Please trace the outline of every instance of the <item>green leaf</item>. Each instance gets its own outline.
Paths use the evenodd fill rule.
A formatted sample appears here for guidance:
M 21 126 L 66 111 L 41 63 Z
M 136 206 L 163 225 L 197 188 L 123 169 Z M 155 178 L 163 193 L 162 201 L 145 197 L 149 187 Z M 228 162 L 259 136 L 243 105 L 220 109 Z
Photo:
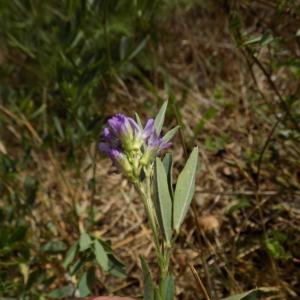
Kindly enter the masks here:
M 54 126 L 55 126 L 58 133 L 60 137 L 60 138 L 64 139 L 65 138 L 61 123 L 59 119 L 59 117 L 58 119 L 55 115 L 53 118 Z
M 172 275 L 168 275 L 165 279 L 162 280 L 161 288 L 162 294 L 162 298 L 165 300 L 173 300 L 174 298 L 174 280 Z
M 125 278 L 126 276 L 125 268 L 123 263 L 113 255 L 111 253 L 109 256 L 109 273 L 114 276 L 120 278 Z
M 37 58 L 35 56 L 35 55 L 30 48 L 18 41 L 12 34 L 8 33 L 8 41 L 11 46 L 18 49 L 22 51 L 26 54 L 33 59 Z
M 84 251 L 90 248 L 90 247 L 92 243 L 92 241 L 89 235 L 85 232 L 83 232 L 80 237 L 79 241 L 80 251 Z
M 26 176 L 24 183 L 24 187 L 25 193 L 26 203 L 30 204 L 28 205 L 32 205 L 35 203 L 37 191 L 38 189 L 38 182 L 34 177 L 30 176 Z
M 108 258 L 108 259 L 107 267 L 104 259 L 103 261 L 102 257 L 103 253 L 101 254 L 102 250 L 99 248 L 100 252 L 96 255 L 102 254 L 98 258 L 101 258 L 101 262 L 106 269 L 105 271 L 107 271 L 114 276 L 121 278 L 122 278 L 126 277 L 126 273 L 124 264 L 123 263 L 113 252 L 109 243 L 102 241 L 98 241 L 103 248 Z M 99 264 L 99 262 L 97 259 L 97 256 L 96 259 Z M 95 250 L 93 251 L 96 251 L 96 247 Z
M 94 282 L 95 278 L 94 268 L 90 268 L 88 271 L 83 274 L 80 280 L 78 287 L 79 292 L 81 297 L 85 297 L 91 294 L 92 293 L 91 288 Z
M 265 34 L 255 37 L 253 37 L 248 40 L 244 42 L 244 45 L 249 45 L 258 44 L 262 46 L 264 46 L 270 44 L 272 41 L 273 43 L 274 37 L 269 33 L 265 33 Z
M 154 127 L 158 136 L 160 135 L 163 125 L 165 117 L 166 109 L 167 109 L 168 101 L 165 101 L 156 117 L 154 123 Z
M 163 163 L 167 177 L 168 181 L 169 190 L 171 197 L 172 199 L 173 197 L 173 192 L 174 194 L 173 187 L 172 171 L 173 165 L 173 159 L 171 154 L 169 153 L 167 153 L 163 159 Z
M 168 181 L 164 166 L 160 159 L 156 157 L 155 170 L 154 182 L 155 188 L 155 208 L 158 221 L 162 232 L 167 243 L 170 244 L 172 236 L 172 202 L 169 190 Z
M 70 266 L 69 271 L 69 272 L 71 276 L 78 272 L 84 265 L 85 262 L 83 258 L 79 258 L 79 259 L 75 261 L 75 263 Z
M 138 114 L 138 113 L 135 112 L 135 117 L 137 124 L 141 127 L 139 128 L 143 128 L 141 120 Z
M 224 300 L 253 300 L 260 299 L 260 297 L 264 295 L 266 296 L 272 294 L 276 291 L 276 289 L 267 287 L 264 287 L 255 289 L 249 291 L 234 295 L 221 299 Z
M 127 59 L 128 60 L 130 61 L 131 60 L 141 52 L 142 50 L 146 45 L 149 39 L 149 36 L 146 36 L 140 43 L 132 52 Z
M 153 283 L 151 273 L 148 265 L 143 256 L 141 256 L 141 262 L 144 279 L 144 300 L 154 300 L 154 292 L 155 288 Z
M 233 214 L 233 213 L 242 209 L 247 208 L 251 206 L 251 204 L 250 200 L 246 197 L 238 197 L 236 200 L 231 203 L 228 209 L 227 214 Z
M 18 242 L 23 240 L 27 237 L 26 236 L 28 229 L 28 225 L 22 224 L 24 225 L 19 225 L 12 233 L 9 239 L 9 242 L 12 243 Z
M 70 284 L 71 285 L 64 286 L 60 288 L 56 289 L 52 291 L 48 294 L 48 297 L 54 299 L 63 299 L 63 298 L 72 296 L 72 295 L 74 291 L 74 287 Z
M 286 259 L 290 258 L 290 254 L 286 251 L 284 247 L 278 239 L 274 238 L 267 238 L 265 241 L 265 243 L 268 253 L 275 258 L 280 259 Z
M 66 249 L 67 248 L 65 243 L 61 241 L 57 240 L 52 240 L 54 241 L 50 241 L 44 245 L 43 246 L 41 249 L 43 252 L 54 254 L 62 252 L 64 252 Z
M 195 147 L 192 152 L 184 168 L 180 174 L 177 181 L 174 198 L 173 224 L 174 229 L 178 234 L 179 229 L 188 210 L 195 191 L 195 177 L 197 168 L 198 160 L 198 149 L 199 148 Z
M 107 254 L 104 248 L 100 242 L 96 240 L 95 239 L 94 244 L 95 246 L 94 251 L 97 263 L 99 264 L 104 271 L 108 271 L 109 269 L 109 259 Z
M 174 136 L 177 132 L 180 126 L 176 126 L 165 134 L 162 139 L 163 139 L 164 142 L 169 142 Z
M 78 250 L 78 242 L 76 242 L 68 249 L 70 250 L 68 250 L 63 263 L 63 267 L 66 268 L 67 268 L 74 259 Z
M 154 292 L 154 300 L 165 300 L 163 299 L 162 298 L 158 289 L 155 289 Z

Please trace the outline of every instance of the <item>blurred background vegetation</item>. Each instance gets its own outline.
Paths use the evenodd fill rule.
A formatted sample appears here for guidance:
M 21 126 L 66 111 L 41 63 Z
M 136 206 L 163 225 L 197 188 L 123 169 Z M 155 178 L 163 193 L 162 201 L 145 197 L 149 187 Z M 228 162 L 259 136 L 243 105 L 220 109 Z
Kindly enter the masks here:
M 135 110 L 145 117 L 153 115 L 163 100 L 169 99 L 168 121 L 170 125 L 181 124 L 181 131 L 174 143 L 174 150 L 177 155 L 176 167 L 180 167 L 184 153 L 197 143 L 200 147 L 202 165 L 193 209 L 174 255 L 178 286 L 177 299 L 201 299 L 201 294 L 187 267 L 188 263 L 193 264 L 203 279 L 212 299 L 258 286 L 271 286 L 277 289 L 277 299 L 298 299 L 300 295 L 299 251 L 300 199 L 300 106 L 299 102 L 300 56 L 300 5 L 299 1 L 279 0 L 236 1 L 232 0 L 63 0 L 1 0 L 0 5 L 0 299 L 53 299 L 71 295 L 76 290 L 81 295 L 114 293 L 138 296 L 141 290 L 137 255 L 148 253 L 149 245 L 142 218 L 136 220 L 140 205 L 131 190 L 117 175 L 107 176 L 112 168 L 97 155 L 97 143 L 103 124 L 108 116 L 117 112 L 132 114 Z M 99 240 L 114 266 L 113 272 L 103 272 L 96 253 L 89 251 Z M 123 264 L 110 252 L 109 242 L 125 263 L 127 276 L 124 280 Z M 117 214 L 125 200 L 135 205 L 121 216 Z M 72 244 L 77 253 L 66 252 Z M 75 256 L 79 259 L 68 269 Z M 138 244 L 136 253 L 129 253 Z M 101 268 L 93 263 L 96 258 Z M 122 279 L 111 279 L 111 274 Z

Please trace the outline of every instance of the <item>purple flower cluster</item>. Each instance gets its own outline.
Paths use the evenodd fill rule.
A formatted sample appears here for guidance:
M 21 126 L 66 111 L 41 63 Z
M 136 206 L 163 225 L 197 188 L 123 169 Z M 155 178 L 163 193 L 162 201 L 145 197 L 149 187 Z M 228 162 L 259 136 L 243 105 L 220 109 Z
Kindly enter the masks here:
M 131 172 L 133 163 L 135 165 L 137 164 L 131 160 L 139 159 L 143 165 L 148 164 L 161 150 L 170 146 L 170 143 L 166 143 L 162 138 L 157 135 L 154 126 L 154 119 L 149 119 L 144 129 L 137 124 L 135 120 L 122 114 L 117 114 L 108 120 L 107 125 L 103 130 L 102 137 L 99 147 L 101 152 L 109 156 L 115 165 L 127 173 Z M 142 153 L 142 145 L 143 147 L 144 153 Z

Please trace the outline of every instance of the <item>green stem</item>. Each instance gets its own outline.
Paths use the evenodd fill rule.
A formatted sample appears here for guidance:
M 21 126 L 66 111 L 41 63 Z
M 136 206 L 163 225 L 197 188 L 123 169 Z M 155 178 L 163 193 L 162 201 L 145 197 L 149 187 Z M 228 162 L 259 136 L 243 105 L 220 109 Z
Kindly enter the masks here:
M 142 199 L 145 209 L 146 213 L 154 239 L 154 243 L 157 257 L 159 265 L 161 265 L 162 259 L 159 242 L 157 227 L 156 225 L 154 213 L 152 205 L 151 196 L 149 198 L 148 187 L 146 191 L 145 191 L 143 187 L 142 188 L 139 182 L 135 184 L 136 190 L 137 190 Z
M 159 233 L 157 225 L 157 221 L 152 199 L 151 180 L 151 175 L 152 169 L 153 168 L 149 167 L 144 170 L 145 172 L 145 179 L 143 183 L 138 180 L 134 183 L 135 187 L 142 199 L 153 237 L 157 259 L 158 264 L 160 271 L 159 288 L 159 292 L 163 300 L 166 291 L 165 288 L 166 280 L 169 274 L 169 268 L 171 253 L 171 246 L 166 244 L 167 243 L 160 244 Z

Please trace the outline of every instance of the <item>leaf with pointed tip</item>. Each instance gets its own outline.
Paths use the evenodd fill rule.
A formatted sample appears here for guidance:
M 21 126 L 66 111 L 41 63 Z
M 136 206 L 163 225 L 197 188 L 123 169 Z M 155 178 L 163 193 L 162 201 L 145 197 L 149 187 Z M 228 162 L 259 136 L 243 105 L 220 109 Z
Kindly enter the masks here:
M 148 265 L 143 256 L 141 256 L 141 262 L 144 279 L 144 300 L 154 300 L 154 297 L 155 287 L 153 283 L 151 273 Z
M 172 202 L 171 197 L 169 191 L 168 181 L 164 166 L 160 159 L 156 157 L 155 168 L 155 175 L 154 179 L 155 189 L 155 208 L 158 221 L 165 240 L 169 245 L 172 237 Z
M 80 236 L 79 241 L 80 251 L 84 251 L 88 249 L 92 243 L 92 241 L 89 235 L 85 232 L 83 232 Z
M 71 297 L 74 292 L 74 288 L 72 284 L 70 284 L 56 289 L 52 291 L 48 294 L 48 297 L 52 299 L 65 299 L 67 297 Z
M 79 293 L 81 297 L 85 297 L 90 295 L 92 292 L 91 290 L 94 283 L 95 278 L 95 274 L 93 266 L 92 268 L 91 268 L 83 274 L 79 282 L 78 287 Z
M 63 263 L 63 267 L 66 268 L 71 264 L 75 257 L 78 250 L 78 241 L 76 242 L 71 246 L 67 252 L 66 256 Z
M 138 114 L 138 113 L 135 112 L 135 117 L 136 121 L 140 128 L 143 128 L 143 126 L 140 118 Z
M 154 123 L 154 127 L 158 136 L 160 135 L 163 125 L 165 117 L 166 109 L 167 109 L 168 101 L 165 101 L 156 117 Z
M 163 163 L 167 177 L 168 181 L 169 190 L 171 197 L 172 199 L 173 197 L 174 192 L 173 189 L 172 170 L 173 166 L 173 162 L 172 155 L 169 153 L 167 153 L 163 159 Z
M 173 209 L 174 207 L 173 214 L 173 226 L 176 233 L 179 233 L 179 229 L 187 212 L 194 194 L 195 188 L 195 177 L 197 168 L 198 158 L 198 149 L 196 146 L 188 159 L 186 164 L 179 176 L 177 182 L 175 191 Z
M 149 36 L 146 36 L 140 43 L 132 52 L 127 59 L 128 60 L 130 61 L 131 60 L 137 55 L 139 54 L 141 50 L 145 47 L 149 39 Z
M 162 139 L 163 139 L 164 142 L 169 142 L 174 136 L 177 132 L 180 126 L 176 126 L 165 134 Z
M 96 260 L 99 265 L 104 271 L 108 271 L 109 269 L 109 259 L 108 255 L 105 250 L 101 243 L 99 241 L 95 240 L 94 243 L 94 252 Z
M 172 275 L 168 275 L 167 277 L 162 279 L 161 288 L 162 298 L 165 300 L 173 300 L 174 298 L 174 280 Z
M 70 265 L 69 269 L 69 273 L 71 276 L 75 274 L 83 267 L 85 262 L 84 258 L 80 257 L 82 258 L 77 259 L 72 265 Z

